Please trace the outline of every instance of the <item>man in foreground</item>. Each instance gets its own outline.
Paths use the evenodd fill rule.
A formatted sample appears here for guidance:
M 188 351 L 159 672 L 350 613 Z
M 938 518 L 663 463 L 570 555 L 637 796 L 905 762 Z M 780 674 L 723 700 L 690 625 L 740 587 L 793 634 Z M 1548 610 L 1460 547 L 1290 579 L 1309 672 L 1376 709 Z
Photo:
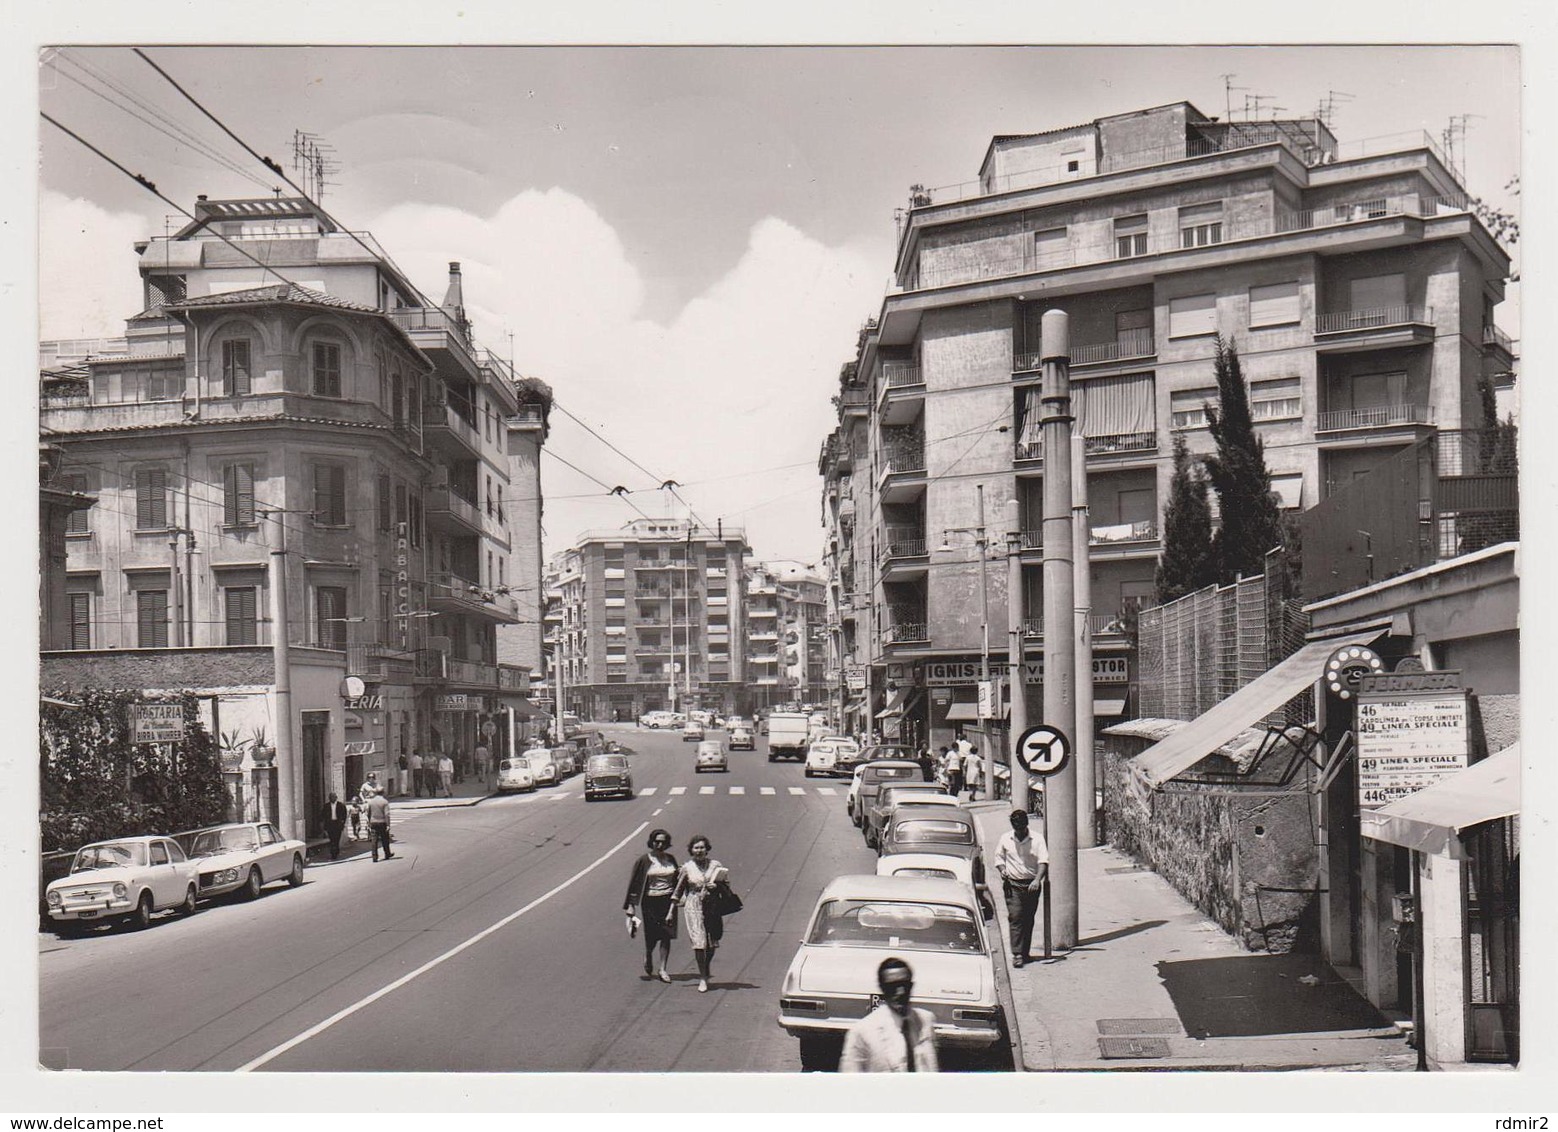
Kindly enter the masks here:
M 891 957 L 881 963 L 878 970 L 878 982 L 882 997 L 881 1004 L 850 1027 L 845 1039 L 840 1064 L 840 1072 L 937 1072 L 939 1068 L 935 1046 L 934 1017 L 931 1012 L 911 1005 L 913 978 L 909 965 L 902 959 Z

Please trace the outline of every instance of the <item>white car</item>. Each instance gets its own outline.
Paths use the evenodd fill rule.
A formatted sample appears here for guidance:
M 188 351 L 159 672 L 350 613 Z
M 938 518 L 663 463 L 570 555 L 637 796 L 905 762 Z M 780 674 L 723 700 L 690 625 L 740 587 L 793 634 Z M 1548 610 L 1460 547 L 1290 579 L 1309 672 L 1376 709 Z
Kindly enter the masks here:
M 199 894 L 204 900 L 240 890 L 245 899 L 256 899 L 265 884 L 284 879 L 294 888 L 303 885 L 307 845 L 302 841 L 281 838 L 270 822 L 226 824 L 197 831 L 191 836 L 189 856 L 199 865 Z
M 799 1039 L 803 1070 L 834 1066 L 846 1030 L 878 1004 L 877 968 L 889 955 L 903 958 L 914 973 L 914 1005 L 934 1013 L 936 1043 L 942 1047 L 989 1048 L 1001 1039 L 1002 1021 L 992 957 L 979 902 L 970 886 L 946 878 L 850 875 L 836 878 L 821 893 L 805 934 L 782 982 L 778 1024 Z
M 741 749 L 746 750 L 755 750 L 755 741 L 752 731 L 744 726 L 738 726 L 731 729 L 729 735 L 729 746 L 731 750 Z
M 876 872 L 878 876 L 925 877 L 953 880 L 965 885 L 971 890 L 976 889 L 972 860 L 959 856 L 935 853 L 901 853 L 878 858 Z
M 704 726 L 696 720 L 689 719 L 681 727 L 681 737 L 683 742 L 692 741 L 701 741 L 705 739 L 706 735 Z
M 655 710 L 647 713 L 639 718 L 640 726 L 650 729 L 670 728 L 678 726 L 682 722 L 677 713 L 664 710 Z
M 544 748 L 534 748 L 526 752 L 524 758 L 531 772 L 534 786 L 555 786 L 559 780 L 558 768 L 550 749 Z
M 498 793 L 506 793 L 512 791 L 532 791 L 536 789 L 536 779 L 527 759 L 523 757 L 503 758 L 499 763 L 494 787 Z
M 189 859 L 177 842 L 168 837 L 140 836 L 93 843 L 78 849 L 68 875 L 50 882 L 44 895 L 48 914 L 58 933 L 67 934 L 100 921 L 121 921 L 145 928 L 155 912 L 175 908 L 188 915 L 196 911 L 198 895 L 198 865 Z
M 700 773 L 707 769 L 717 769 L 723 772 L 728 772 L 728 761 L 722 745 L 716 740 L 700 741 L 697 749 L 695 770 Z
M 823 740 L 811 742 L 808 747 L 804 764 L 804 776 L 809 778 L 814 775 L 833 776 L 836 759 L 836 749 L 833 743 Z

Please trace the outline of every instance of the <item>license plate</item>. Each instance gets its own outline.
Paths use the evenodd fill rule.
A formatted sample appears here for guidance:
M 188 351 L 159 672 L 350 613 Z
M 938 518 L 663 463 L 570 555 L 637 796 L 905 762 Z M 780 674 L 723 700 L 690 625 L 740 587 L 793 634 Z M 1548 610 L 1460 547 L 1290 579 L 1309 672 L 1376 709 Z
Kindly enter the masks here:
M 94 917 L 98 914 L 97 910 L 83 910 L 77 913 L 79 918 L 90 918 Z
M 868 1010 L 874 1010 L 882 1004 L 883 1000 L 881 994 L 871 994 L 869 1001 Z

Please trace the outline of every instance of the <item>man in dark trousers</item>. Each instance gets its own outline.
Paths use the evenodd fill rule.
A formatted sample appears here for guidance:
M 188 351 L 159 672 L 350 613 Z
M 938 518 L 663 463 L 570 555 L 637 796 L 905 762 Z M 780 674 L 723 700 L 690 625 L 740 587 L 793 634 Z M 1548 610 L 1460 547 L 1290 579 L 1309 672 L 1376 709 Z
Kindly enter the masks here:
M 1024 810 L 1013 810 L 1010 815 L 1011 830 L 1000 838 L 996 851 L 995 867 L 1001 877 L 1008 915 L 1013 968 L 1023 968 L 1031 949 L 1034 921 L 1048 870 L 1047 846 L 1042 835 L 1029 827 L 1029 816 Z
M 331 792 L 322 814 L 324 825 L 329 843 L 330 856 L 332 860 L 338 859 L 341 839 L 348 817 L 348 809 L 345 803 L 341 802 L 335 793 Z
M 390 819 L 390 808 L 386 797 L 381 793 L 376 793 L 368 800 L 367 807 L 370 829 L 370 838 L 372 845 L 372 860 L 378 862 L 381 848 L 386 860 L 393 858 L 389 829 Z

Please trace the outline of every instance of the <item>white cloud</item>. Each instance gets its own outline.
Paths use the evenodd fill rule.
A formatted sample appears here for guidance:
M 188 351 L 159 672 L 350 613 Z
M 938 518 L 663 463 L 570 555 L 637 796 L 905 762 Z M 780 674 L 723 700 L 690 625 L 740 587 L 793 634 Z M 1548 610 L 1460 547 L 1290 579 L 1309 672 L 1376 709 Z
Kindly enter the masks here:
M 124 320 L 141 309 L 142 295 L 133 243 L 146 238 L 148 219 L 137 213 L 111 213 L 90 202 L 45 189 L 40 195 L 39 265 L 40 338 L 116 337 L 124 334 Z
M 467 309 L 486 347 L 506 354 L 512 330 L 516 367 L 550 382 L 562 403 L 655 473 L 689 485 L 683 493 L 710 523 L 782 495 L 786 497 L 741 518 L 760 553 L 813 557 L 821 541 L 814 469 L 770 470 L 812 458 L 835 420 L 829 401 L 839 367 L 852 353 L 856 328 L 880 304 L 880 273 L 861 251 L 825 246 L 777 218 L 755 223 L 740 260 L 665 326 L 643 317 L 645 286 L 613 228 L 579 197 L 556 189 L 516 195 L 489 220 L 442 207 L 400 206 L 376 218 L 369 227 L 435 303 L 443 298 L 448 260 L 461 260 Z M 549 547 L 560 547 L 585 526 L 616 526 L 633 514 L 620 503 L 557 498 L 592 489 L 590 482 L 549 461 L 546 480 Z M 558 454 L 610 483 L 645 486 L 650 478 L 563 420 L 548 445 Z M 640 507 L 658 514 L 659 497 L 639 496 Z

